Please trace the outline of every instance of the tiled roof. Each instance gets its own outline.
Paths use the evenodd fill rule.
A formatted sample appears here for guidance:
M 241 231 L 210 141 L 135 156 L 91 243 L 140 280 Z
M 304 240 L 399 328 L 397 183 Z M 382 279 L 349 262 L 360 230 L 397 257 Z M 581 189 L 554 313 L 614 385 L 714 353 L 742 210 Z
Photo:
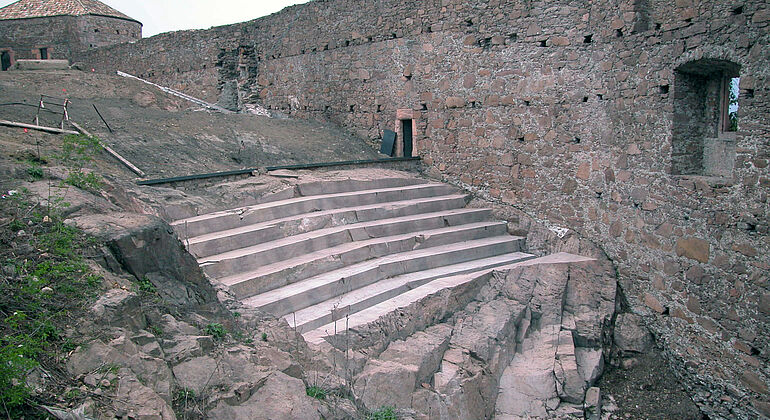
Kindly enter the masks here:
M 29 18 L 67 15 L 71 16 L 94 15 L 106 16 L 137 21 L 124 14 L 96 0 L 20 0 L 0 9 L 0 20 L 20 19 Z

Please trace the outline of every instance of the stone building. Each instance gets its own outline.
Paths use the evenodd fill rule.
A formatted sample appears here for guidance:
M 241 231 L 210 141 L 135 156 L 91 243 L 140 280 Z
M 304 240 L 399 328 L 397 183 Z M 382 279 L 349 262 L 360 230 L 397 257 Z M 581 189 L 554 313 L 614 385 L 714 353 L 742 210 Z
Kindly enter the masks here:
M 71 59 L 75 52 L 116 44 L 131 42 L 141 39 L 142 24 L 118 11 L 96 0 L 20 0 L 0 9 L 0 52 L 2 60 L 2 70 L 6 70 L 18 59 Z
M 721 0 L 378 0 L 313 1 L 255 21 L 207 30 L 165 34 L 138 42 L 85 52 L 79 58 L 100 71 L 124 70 L 214 101 L 222 87 L 236 85 L 242 102 L 256 101 L 294 116 L 330 120 L 374 140 L 386 129 L 413 129 L 414 149 L 432 175 L 457 184 L 511 211 L 511 220 L 535 220 L 552 227 L 564 227 L 600 246 L 616 266 L 622 289 L 633 311 L 645 315 L 668 361 L 708 418 L 755 418 L 770 411 L 770 100 L 768 96 L 770 52 L 770 7 L 767 1 Z M 738 93 L 737 127 L 730 115 L 731 92 Z

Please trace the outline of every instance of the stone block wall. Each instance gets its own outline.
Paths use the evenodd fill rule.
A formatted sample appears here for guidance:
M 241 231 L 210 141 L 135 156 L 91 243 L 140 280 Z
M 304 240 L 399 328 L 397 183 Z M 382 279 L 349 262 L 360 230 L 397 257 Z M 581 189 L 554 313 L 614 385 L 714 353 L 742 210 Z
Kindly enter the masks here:
M 79 50 L 83 50 L 131 42 L 141 39 L 141 25 L 136 22 L 132 21 L 102 16 L 82 16 L 75 19 L 80 46 Z
M 569 228 L 600 245 L 616 265 L 625 292 L 635 310 L 648 314 L 661 346 L 697 402 L 711 418 L 751 418 L 770 409 L 770 268 L 769 213 L 770 107 L 767 66 L 770 61 L 770 7 L 763 2 L 713 0 L 535 1 L 386 0 L 376 1 L 330 0 L 292 7 L 268 17 L 233 26 L 163 35 L 134 44 L 99 50 L 82 58 L 107 71 L 117 57 L 122 69 L 215 101 L 222 86 L 236 84 L 244 101 L 256 101 L 294 116 L 330 120 L 373 140 L 397 125 L 398 115 L 413 115 L 416 151 L 435 175 L 465 186 L 490 200 L 507 204 L 551 225 Z M 737 133 L 721 133 L 714 113 L 721 100 L 718 80 L 740 75 L 739 128 Z
M 182 91 L 210 102 L 216 102 L 219 94 L 218 85 L 221 53 L 238 48 L 244 34 L 239 30 L 243 24 L 239 24 L 205 30 L 194 30 L 165 33 L 140 40 L 131 44 L 122 44 L 80 52 L 74 56 L 73 61 L 81 63 L 86 67 L 93 69 L 97 72 L 114 74 L 118 70 Z
M 12 54 L 14 60 L 19 59 L 41 59 L 40 48 L 47 48 L 48 59 L 72 59 L 79 51 L 120 43 L 125 43 L 135 41 L 141 38 L 141 26 L 138 22 L 103 16 L 83 15 L 85 16 L 59 16 L 10 20 L 0 20 L 0 51 L 7 51 Z

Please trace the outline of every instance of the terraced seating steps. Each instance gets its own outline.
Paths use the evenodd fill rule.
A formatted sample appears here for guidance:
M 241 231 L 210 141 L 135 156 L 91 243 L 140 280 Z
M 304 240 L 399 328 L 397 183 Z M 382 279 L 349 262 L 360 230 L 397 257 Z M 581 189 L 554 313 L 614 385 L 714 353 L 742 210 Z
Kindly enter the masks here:
M 233 294 L 244 303 L 285 318 L 311 341 L 323 340 L 334 312 L 344 310 L 355 323 L 365 322 L 401 304 L 447 287 L 454 287 L 488 273 L 495 267 L 508 265 L 533 257 L 522 252 L 524 239 L 508 235 L 505 222 L 490 221 L 491 209 L 465 208 L 467 197 L 453 186 L 419 179 L 403 177 L 372 180 L 347 180 L 298 184 L 290 199 L 284 191 L 253 205 L 210 213 L 175 221 L 172 225 L 209 276 L 228 287 Z

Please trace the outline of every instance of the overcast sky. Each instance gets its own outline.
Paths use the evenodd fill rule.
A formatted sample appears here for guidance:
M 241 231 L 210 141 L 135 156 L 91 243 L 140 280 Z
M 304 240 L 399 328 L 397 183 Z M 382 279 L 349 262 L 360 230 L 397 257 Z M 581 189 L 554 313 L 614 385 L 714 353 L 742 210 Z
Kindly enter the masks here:
M 305 3 L 309 0 L 99 0 L 117 10 L 143 23 L 143 36 L 148 37 L 163 32 L 185 29 L 205 29 L 210 27 L 246 21 L 273 13 L 293 4 Z M 17 0 L 0 0 L 0 8 L 13 3 Z

